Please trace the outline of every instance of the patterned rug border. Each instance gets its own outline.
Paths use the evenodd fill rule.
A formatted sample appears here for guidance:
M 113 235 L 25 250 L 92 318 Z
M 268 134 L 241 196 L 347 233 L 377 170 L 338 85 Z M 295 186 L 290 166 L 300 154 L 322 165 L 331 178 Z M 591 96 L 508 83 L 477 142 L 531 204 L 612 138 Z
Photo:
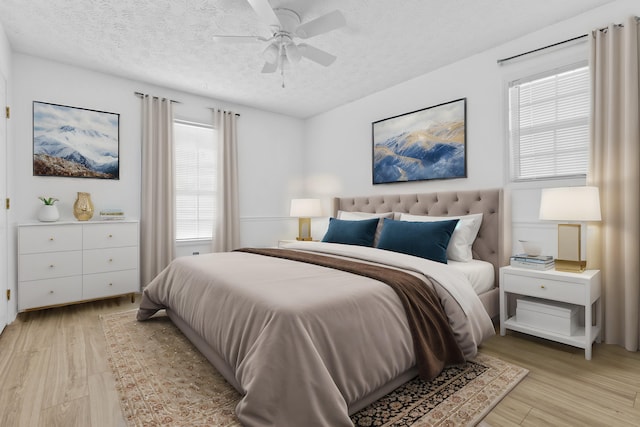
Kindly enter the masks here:
M 163 313 L 155 316 L 156 322 L 136 322 L 135 317 L 136 309 L 107 314 L 99 316 L 107 344 L 108 362 L 114 376 L 124 418 L 130 426 L 147 425 L 182 425 L 178 419 L 188 415 L 190 425 L 240 426 L 239 422 L 235 416 L 235 406 L 241 396 L 221 376 Z M 393 423 L 398 418 L 382 410 L 389 417 L 384 421 L 370 419 L 370 426 L 409 426 L 413 427 L 444 426 L 466 426 L 477 425 L 529 373 L 526 369 L 479 352 L 472 362 L 486 369 L 477 375 L 481 370 L 466 369 L 466 365 L 461 365 L 458 376 L 470 375 L 474 378 L 461 378 L 466 381 L 440 401 L 436 388 L 430 391 L 436 402 L 429 408 L 428 396 L 423 395 L 410 416 L 406 416 L 407 410 L 403 407 L 405 420 L 412 420 L 410 424 L 400 421 Z M 163 355 L 151 355 L 145 352 L 144 345 L 132 335 L 141 331 L 136 326 L 147 329 L 143 339 L 155 339 L 154 344 L 163 349 Z M 154 358 L 163 357 L 169 361 L 160 367 L 166 368 L 167 378 L 150 370 L 143 361 L 145 357 Z M 171 376 L 174 365 L 172 357 L 182 366 L 189 366 L 191 377 L 183 378 L 182 371 Z M 446 378 L 441 383 L 459 382 L 454 375 Z M 402 389 L 405 385 L 376 402 L 373 406 Z M 174 339 L 169 340 L 168 328 L 176 335 Z M 358 415 L 368 410 L 371 406 L 361 410 Z M 399 401 L 403 401 L 403 395 L 397 395 Z

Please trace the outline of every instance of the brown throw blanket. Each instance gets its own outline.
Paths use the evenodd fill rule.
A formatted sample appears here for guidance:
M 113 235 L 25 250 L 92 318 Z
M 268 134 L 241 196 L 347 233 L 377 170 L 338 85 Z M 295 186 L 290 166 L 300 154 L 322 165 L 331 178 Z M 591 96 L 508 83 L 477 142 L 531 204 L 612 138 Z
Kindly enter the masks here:
M 344 271 L 374 279 L 386 284 L 394 290 L 400 299 L 406 313 L 413 341 L 417 365 L 420 377 L 427 381 L 434 378 L 448 365 L 461 363 L 465 360 L 462 351 L 457 343 L 447 317 L 434 290 L 423 280 L 409 273 L 390 268 L 338 258 L 284 249 L 271 249 L 243 248 L 238 251 L 280 258 L 313 264 Z

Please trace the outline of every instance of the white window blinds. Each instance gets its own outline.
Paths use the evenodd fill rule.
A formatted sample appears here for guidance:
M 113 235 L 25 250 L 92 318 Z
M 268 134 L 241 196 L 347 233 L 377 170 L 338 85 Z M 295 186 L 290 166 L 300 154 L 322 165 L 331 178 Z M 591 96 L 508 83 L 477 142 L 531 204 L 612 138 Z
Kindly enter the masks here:
M 509 86 L 509 127 L 511 162 L 511 179 L 515 181 L 586 175 L 588 164 L 589 126 L 589 69 L 584 62 L 532 77 L 511 82 Z
M 176 240 L 209 240 L 213 238 L 214 220 L 216 211 L 217 165 L 216 132 L 210 126 L 178 121 L 174 123 L 176 207 Z

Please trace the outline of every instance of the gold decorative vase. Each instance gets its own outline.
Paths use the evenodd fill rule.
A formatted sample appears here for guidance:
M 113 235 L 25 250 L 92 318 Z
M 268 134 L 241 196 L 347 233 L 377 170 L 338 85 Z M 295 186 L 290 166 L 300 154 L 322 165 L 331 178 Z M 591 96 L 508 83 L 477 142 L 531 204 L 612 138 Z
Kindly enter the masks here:
M 77 192 L 77 198 L 73 206 L 73 213 L 76 219 L 80 221 L 87 221 L 92 218 L 94 212 L 94 208 L 93 204 L 91 200 L 90 193 L 82 192 Z

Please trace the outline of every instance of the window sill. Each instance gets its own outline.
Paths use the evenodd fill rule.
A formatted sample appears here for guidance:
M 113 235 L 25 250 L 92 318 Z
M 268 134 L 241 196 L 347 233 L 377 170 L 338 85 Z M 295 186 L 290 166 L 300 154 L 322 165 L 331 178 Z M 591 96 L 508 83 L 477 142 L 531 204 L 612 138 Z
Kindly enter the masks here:
M 176 240 L 176 246 L 189 246 L 201 244 L 210 244 L 212 241 L 212 239 L 186 239 L 182 240 Z

